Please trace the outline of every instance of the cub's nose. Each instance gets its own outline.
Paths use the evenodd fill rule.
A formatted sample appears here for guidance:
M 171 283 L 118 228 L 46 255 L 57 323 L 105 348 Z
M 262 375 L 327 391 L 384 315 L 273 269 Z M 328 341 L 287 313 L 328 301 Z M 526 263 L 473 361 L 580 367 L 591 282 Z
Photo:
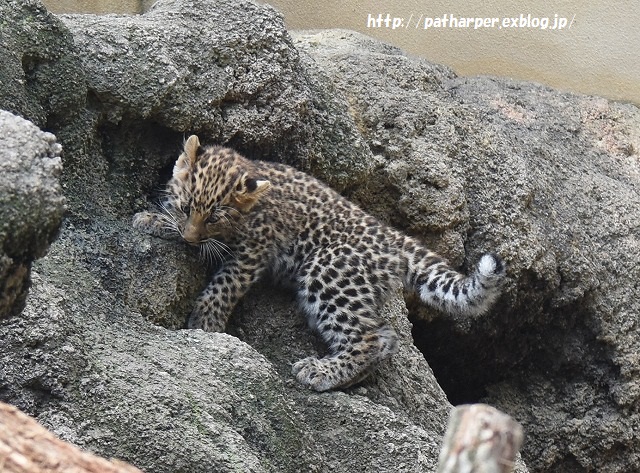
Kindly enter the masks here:
M 196 245 L 203 241 L 204 237 L 201 226 L 195 225 L 190 219 L 186 224 L 182 234 L 183 239 L 189 244 Z

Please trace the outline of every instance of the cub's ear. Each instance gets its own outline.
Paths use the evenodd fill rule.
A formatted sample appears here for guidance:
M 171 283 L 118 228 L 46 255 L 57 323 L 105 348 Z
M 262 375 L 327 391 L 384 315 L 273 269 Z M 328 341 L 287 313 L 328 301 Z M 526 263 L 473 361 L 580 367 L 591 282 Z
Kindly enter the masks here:
M 191 135 L 186 141 L 182 153 L 177 160 L 174 166 L 173 172 L 173 176 L 178 179 L 182 179 L 186 177 L 191 169 L 195 164 L 199 155 L 202 154 L 202 150 L 199 139 L 196 135 Z
M 253 206 L 259 201 L 260 197 L 266 193 L 271 186 L 270 180 L 258 180 L 251 177 L 245 173 L 239 180 L 235 188 L 233 198 L 233 202 L 238 210 L 245 213 L 250 211 Z

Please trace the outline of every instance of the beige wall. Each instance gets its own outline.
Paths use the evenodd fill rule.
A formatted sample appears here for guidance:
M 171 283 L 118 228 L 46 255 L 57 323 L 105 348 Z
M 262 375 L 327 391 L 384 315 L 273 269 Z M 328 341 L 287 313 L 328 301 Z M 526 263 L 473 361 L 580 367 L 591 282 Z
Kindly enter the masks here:
M 151 7 L 155 0 L 42 0 L 49 11 L 60 14 L 65 13 L 87 13 L 104 14 L 108 13 L 131 14 L 142 13 Z
M 536 81 L 560 88 L 640 104 L 640 2 L 636 0 L 586 2 L 565 0 L 528 2 L 509 0 L 497 0 L 473 3 L 462 0 L 363 0 L 308 2 L 296 0 L 270 0 L 266 2 L 281 10 L 290 29 L 327 28 L 344 28 L 358 31 L 399 46 L 408 52 L 451 67 L 460 75 L 489 74 Z M 520 13 L 534 17 L 550 17 L 552 27 L 555 14 L 573 21 L 572 27 L 563 30 L 512 28 L 483 28 L 437 28 L 423 29 L 425 17 L 441 17 L 445 14 L 461 17 L 519 17 Z M 367 28 L 368 14 L 404 18 L 404 26 L 393 30 L 389 28 Z M 424 18 L 416 30 L 415 25 L 422 14 Z
M 283 12 L 289 29 L 344 28 L 358 31 L 396 45 L 408 52 L 451 67 L 460 75 L 490 74 L 541 82 L 555 87 L 640 104 L 640 2 L 633 0 L 586 2 L 579 0 L 545 0 L 529 3 L 513 0 L 492 0 L 470 5 L 464 0 L 341 0 L 324 0 L 320 2 L 306 2 L 298 0 L 268 0 L 270 4 Z M 45 5 L 53 12 L 137 13 L 149 8 L 154 0 L 44 0 Z M 457 18 L 466 17 L 499 18 L 492 28 L 456 28 L 446 27 L 423 29 L 425 17 L 441 18 L 446 14 Z M 503 19 L 521 15 L 549 19 L 552 27 L 556 14 L 572 25 L 562 30 L 523 28 L 498 28 Z M 375 18 L 379 16 L 402 19 L 403 25 L 395 29 L 383 27 L 367 28 L 368 14 Z

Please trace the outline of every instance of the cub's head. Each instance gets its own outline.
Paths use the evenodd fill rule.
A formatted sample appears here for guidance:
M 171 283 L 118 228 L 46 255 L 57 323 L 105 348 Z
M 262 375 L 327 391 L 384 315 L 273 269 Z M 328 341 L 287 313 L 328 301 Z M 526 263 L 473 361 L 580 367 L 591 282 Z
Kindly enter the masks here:
M 238 221 L 254 207 L 270 186 L 270 182 L 254 176 L 251 162 L 232 150 L 216 146 L 202 147 L 197 136 L 191 135 L 185 143 L 184 149 L 174 165 L 173 175 L 167 186 L 167 197 L 164 203 L 165 210 L 169 213 L 183 239 L 193 245 L 205 244 L 213 240 L 230 236 L 238 226 Z

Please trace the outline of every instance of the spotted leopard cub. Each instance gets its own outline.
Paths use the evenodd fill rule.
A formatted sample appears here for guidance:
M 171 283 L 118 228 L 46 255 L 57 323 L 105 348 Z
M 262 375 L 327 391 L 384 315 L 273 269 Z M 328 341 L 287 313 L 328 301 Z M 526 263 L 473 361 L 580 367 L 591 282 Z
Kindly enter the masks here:
M 484 254 L 472 275 L 466 276 L 454 270 L 441 258 L 414 239 L 384 225 L 341 196 L 312 177 L 285 165 L 248 160 L 232 150 L 219 147 L 201 147 L 197 136 L 190 136 L 176 162 L 159 213 L 142 212 L 135 215 L 133 223 L 137 229 L 166 238 L 176 237 L 199 247 L 207 255 L 222 262 L 210 283 L 198 298 L 188 321 L 188 327 L 222 332 L 236 303 L 267 270 L 275 277 L 294 286 L 301 306 L 309 321 L 328 345 L 328 355 L 322 358 L 310 357 L 294 363 L 292 372 L 300 382 L 318 391 L 348 386 L 363 379 L 376 364 L 389 357 L 397 350 L 397 334 L 376 313 L 396 281 L 417 292 L 423 302 L 446 312 L 474 315 L 485 312 L 497 297 L 505 272 L 502 260 L 494 254 Z

